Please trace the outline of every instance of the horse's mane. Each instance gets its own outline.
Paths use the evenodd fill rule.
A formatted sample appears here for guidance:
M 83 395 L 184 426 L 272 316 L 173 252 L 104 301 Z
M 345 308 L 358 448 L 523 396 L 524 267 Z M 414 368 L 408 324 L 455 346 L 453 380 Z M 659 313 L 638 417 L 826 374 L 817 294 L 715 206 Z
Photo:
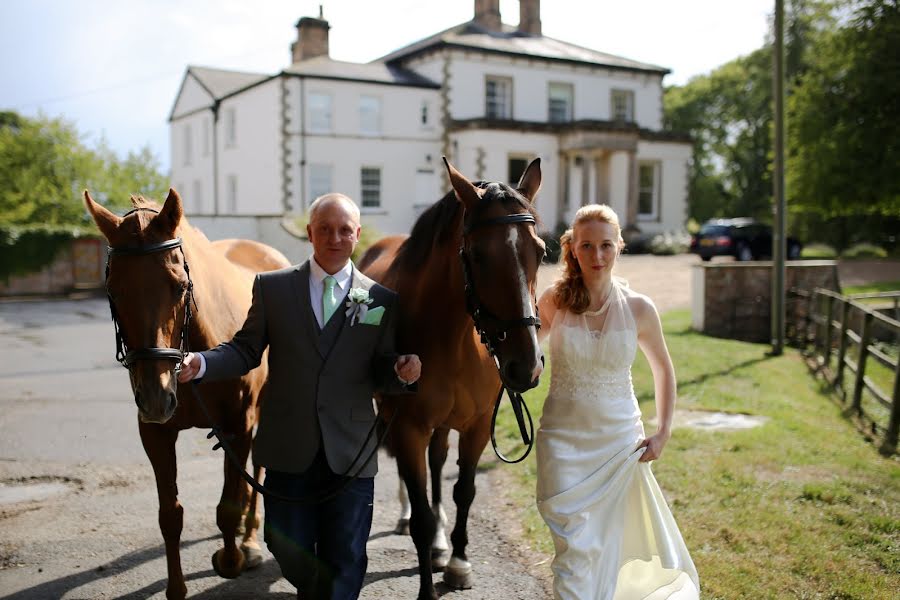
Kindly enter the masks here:
M 415 270 L 425 264 L 433 252 L 447 243 L 456 240 L 461 232 L 458 227 L 453 227 L 457 222 L 462 206 L 456 196 L 452 190 L 423 212 L 416 221 L 409 236 L 400 247 L 390 269 Z M 528 202 L 514 188 L 502 183 L 477 181 L 472 184 L 486 191 L 470 217 L 474 220 L 485 208 L 498 199 L 508 207 L 524 209 L 537 219 L 537 214 L 532 204 Z

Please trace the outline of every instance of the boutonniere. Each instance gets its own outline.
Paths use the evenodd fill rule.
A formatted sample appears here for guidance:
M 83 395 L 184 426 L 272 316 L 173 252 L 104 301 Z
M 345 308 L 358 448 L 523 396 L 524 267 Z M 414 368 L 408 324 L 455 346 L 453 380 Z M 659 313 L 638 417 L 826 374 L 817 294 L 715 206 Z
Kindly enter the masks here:
M 373 299 L 370 298 L 368 290 L 361 288 L 351 288 L 348 295 L 348 299 L 346 303 L 347 309 L 345 314 L 350 320 L 350 326 L 352 326 L 357 322 L 362 322 L 365 318 Z

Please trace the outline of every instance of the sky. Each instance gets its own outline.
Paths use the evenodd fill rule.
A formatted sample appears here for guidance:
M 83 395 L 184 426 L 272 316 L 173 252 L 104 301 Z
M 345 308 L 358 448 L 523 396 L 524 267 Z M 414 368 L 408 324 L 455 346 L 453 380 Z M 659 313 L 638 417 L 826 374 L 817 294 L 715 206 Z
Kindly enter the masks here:
M 121 156 L 149 145 L 166 173 L 169 167 L 168 117 L 188 64 L 274 75 L 290 64 L 290 45 L 296 38 L 296 21 L 303 16 L 318 16 L 320 4 L 330 25 L 330 54 L 333 59 L 357 62 L 372 61 L 396 49 L 472 18 L 474 0 L 0 0 L 0 110 L 12 110 L 30 116 L 62 117 L 74 123 L 89 146 L 103 138 Z M 775 0 L 543 0 L 541 10 L 543 35 L 670 69 L 664 85 L 678 85 L 760 47 L 765 41 Z M 520 18 L 518 0 L 500 0 L 502 21 L 515 26 Z

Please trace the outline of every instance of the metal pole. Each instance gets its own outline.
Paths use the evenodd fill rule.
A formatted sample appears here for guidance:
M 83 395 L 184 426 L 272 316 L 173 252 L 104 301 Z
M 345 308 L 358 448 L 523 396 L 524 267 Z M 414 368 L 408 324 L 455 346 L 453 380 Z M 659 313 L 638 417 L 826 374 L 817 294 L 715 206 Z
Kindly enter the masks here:
M 773 61 L 773 74 L 774 120 L 775 125 L 773 191 L 773 208 L 774 216 L 773 231 L 772 292 L 771 325 L 772 355 L 779 355 L 783 352 L 785 329 L 785 256 L 786 252 L 785 229 L 784 140 L 784 88 L 783 57 L 784 51 L 783 0 L 776 0 L 775 5 Z

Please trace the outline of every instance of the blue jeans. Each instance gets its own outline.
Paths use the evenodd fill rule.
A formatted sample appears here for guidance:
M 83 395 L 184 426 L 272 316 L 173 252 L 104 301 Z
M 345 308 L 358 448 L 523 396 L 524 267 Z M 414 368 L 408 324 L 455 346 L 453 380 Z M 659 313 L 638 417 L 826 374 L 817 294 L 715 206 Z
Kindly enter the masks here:
M 316 504 L 292 504 L 265 497 L 265 513 L 264 536 L 266 543 L 280 565 L 283 575 L 307 598 L 322 600 L 354 600 L 358 598 L 367 568 L 366 544 L 371 527 L 373 512 L 374 478 L 358 478 L 335 497 Z M 331 472 L 321 448 L 309 470 L 299 474 L 266 470 L 265 486 L 276 493 L 290 497 L 317 498 L 340 487 L 347 479 Z

